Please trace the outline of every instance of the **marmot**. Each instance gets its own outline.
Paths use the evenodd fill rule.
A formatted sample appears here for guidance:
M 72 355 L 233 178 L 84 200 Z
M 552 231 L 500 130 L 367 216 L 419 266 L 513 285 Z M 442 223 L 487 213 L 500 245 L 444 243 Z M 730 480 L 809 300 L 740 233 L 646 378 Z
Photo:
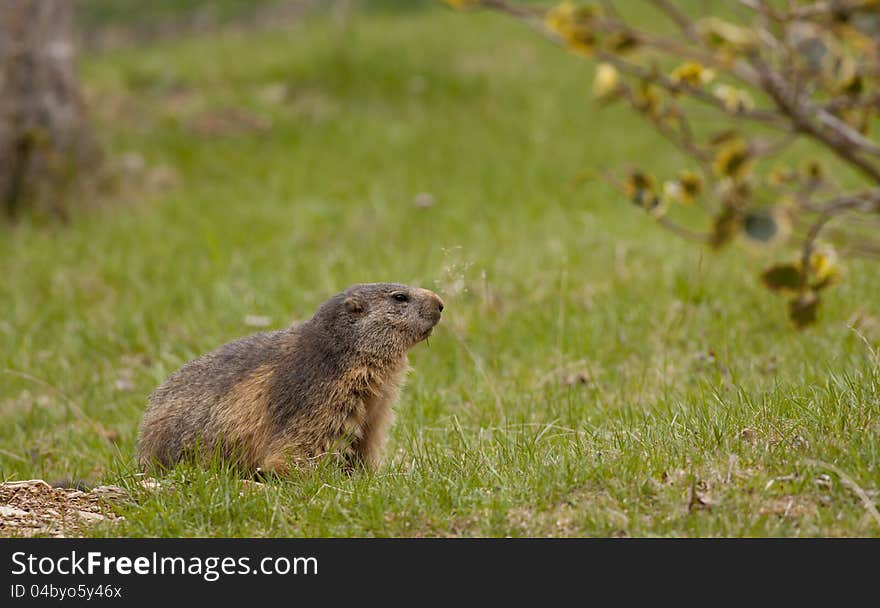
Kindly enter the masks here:
M 283 330 L 266 332 L 233 341 L 182 366 L 149 396 L 149 404 L 139 428 L 138 461 L 143 469 L 156 464 L 167 467 L 187 458 L 204 461 L 216 454 L 245 471 L 282 475 L 294 466 L 335 454 L 348 469 L 357 465 L 375 466 L 379 464 L 387 430 L 393 416 L 392 408 L 408 370 L 407 350 L 428 337 L 440 319 L 445 304 L 433 291 L 399 284 L 381 283 L 354 285 L 323 303 L 312 318 Z

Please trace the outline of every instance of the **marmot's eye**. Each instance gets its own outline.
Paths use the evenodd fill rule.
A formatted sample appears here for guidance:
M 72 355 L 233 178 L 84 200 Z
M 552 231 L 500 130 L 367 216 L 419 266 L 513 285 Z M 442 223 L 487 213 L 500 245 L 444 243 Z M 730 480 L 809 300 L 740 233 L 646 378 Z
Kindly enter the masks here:
M 409 297 L 407 294 L 401 293 L 397 293 L 392 296 L 395 301 L 402 302 L 407 302 L 409 301 Z

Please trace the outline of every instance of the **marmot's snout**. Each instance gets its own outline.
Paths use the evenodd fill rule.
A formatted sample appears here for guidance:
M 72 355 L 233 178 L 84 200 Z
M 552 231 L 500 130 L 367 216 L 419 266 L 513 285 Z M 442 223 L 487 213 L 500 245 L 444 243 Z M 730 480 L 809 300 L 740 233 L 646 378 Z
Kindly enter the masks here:
M 420 341 L 430 336 L 434 327 L 440 321 L 445 304 L 441 298 L 435 293 L 426 289 L 421 289 L 419 294 L 421 298 L 419 309 L 420 315 L 426 322 L 423 333 L 419 338 Z
M 423 305 L 423 315 L 430 319 L 435 324 L 440 320 L 442 311 L 444 310 L 444 302 L 438 295 L 431 291 L 425 289 L 425 301 Z

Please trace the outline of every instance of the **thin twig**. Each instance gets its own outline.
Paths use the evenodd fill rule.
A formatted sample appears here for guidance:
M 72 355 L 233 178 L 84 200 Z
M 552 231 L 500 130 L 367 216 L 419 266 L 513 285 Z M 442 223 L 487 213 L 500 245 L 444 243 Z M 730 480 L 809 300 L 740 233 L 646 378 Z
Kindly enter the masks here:
M 806 459 L 804 462 L 809 465 L 827 469 L 833 472 L 840 478 L 841 482 L 858 496 L 867 512 L 871 515 L 878 526 L 880 526 L 880 513 L 872 500 L 864 490 L 850 477 L 840 468 L 832 464 L 813 459 Z
M 701 243 L 706 243 L 709 239 L 709 235 L 705 233 L 691 230 L 673 221 L 666 217 L 661 217 L 657 219 L 658 224 L 680 236 L 689 240 Z
M 532 19 L 538 17 L 541 13 L 536 9 L 532 9 L 508 3 L 502 0 L 480 0 L 477 6 L 484 8 L 497 11 L 514 17 Z
M 734 112 L 728 111 L 722 100 L 702 88 L 682 86 L 674 82 L 663 74 L 656 71 L 641 67 L 620 58 L 616 55 L 602 51 L 597 51 L 596 58 L 600 61 L 609 63 L 622 72 L 639 79 L 651 82 L 674 94 L 685 94 L 716 109 L 737 119 L 746 118 L 786 131 L 790 131 L 790 126 L 779 118 L 778 114 L 771 111 L 758 109 L 742 109 Z
M 772 156 L 781 152 L 795 142 L 798 137 L 798 133 L 793 130 L 785 134 L 777 140 L 772 142 L 756 140 L 751 143 L 750 150 L 754 156 Z
M 779 17 L 786 21 L 794 19 L 807 19 L 817 17 L 826 17 L 834 11 L 841 12 L 843 11 L 848 12 L 861 8 L 869 4 L 871 0 L 856 0 L 849 2 L 845 2 L 841 0 L 835 0 L 831 2 L 824 1 L 817 2 L 811 5 L 792 8 L 784 15 Z
M 880 184 L 880 168 L 858 154 L 858 150 L 866 150 L 849 136 L 851 129 L 839 129 L 841 122 L 835 118 L 833 122 L 827 119 L 827 113 L 793 93 L 782 76 L 773 70 L 759 58 L 753 56 L 752 60 L 761 78 L 761 87 L 774 101 L 780 111 L 790 119 L 796 129 L 822 144 L 836 155 L 857 168 L 876 183 Z M 811 120 L 810 116 L 816 116 L 825 128 L 821 128 Z M 860 134 L 858 139 L 864 139 Z
M 650 0 L 654 5 L 668 17 L 672 20 L 687 38 L 693 42 L 698 42 L 698 38 L 692 22 L 685 13 L 680 10 L 676 5 L 668 0 Z
M 875 213 L 880 212 L 880 188 L 857 193 L 848 193 L 818 204 L 806 203 L 802 202 L 801 205 L 808 211 L 826 214 L 837 214 L 849 211 L 859 211 L 867 213 Z
M 827 213 L 823 213 L 813 224 L 810 228 L 803 244 L 801 256 L 801 273 L 802 289 L 806 290 L 808 281 L 810 262 L 815 242 L 824 226 L 829 222 L 834 215 Z

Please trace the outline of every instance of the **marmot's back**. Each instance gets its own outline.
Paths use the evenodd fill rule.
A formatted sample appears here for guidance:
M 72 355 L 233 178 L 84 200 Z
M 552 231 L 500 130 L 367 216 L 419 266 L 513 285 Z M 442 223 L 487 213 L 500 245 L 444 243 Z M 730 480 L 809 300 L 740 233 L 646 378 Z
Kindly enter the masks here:
M 152 461 L 168 466 L 184 458 L 188 453 L 216 449 L 217 434 L 223 431 L 219 426 L 218 414 L 223 403 L 228 401 L 235 388 L 252 377 L 255 371 L 278 360 L 282 339 L 290 330 L 283 330 L 256 334 L 226 344 L 186 364 L 174 373 L 150 395 L 148 408 L 141 423 L 138 444 L 138 460 L 143 466 Z M 253 400 L 249 398 L 238 404 L 246 409 Z M 243 411 L 242 418 L 251 412 Z

